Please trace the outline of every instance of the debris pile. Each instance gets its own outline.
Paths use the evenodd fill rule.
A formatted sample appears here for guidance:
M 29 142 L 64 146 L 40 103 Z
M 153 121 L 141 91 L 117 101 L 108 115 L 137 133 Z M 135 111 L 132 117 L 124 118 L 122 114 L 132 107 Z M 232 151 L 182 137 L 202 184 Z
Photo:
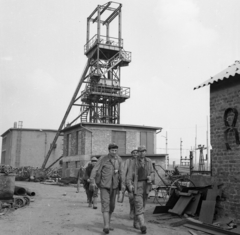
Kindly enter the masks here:
M 14 173 L 14 169 L 9 165 L 0 164 L 0 173 L 3 173 L 7 175 L 11 173 Z
M 161 216 L 155 221 L 148 221 L 151 223 L 156 223 L 160 224 L 165 221 L 170 221 L 171 218 L 180 218 L 180 222 L 179 220 L 169 224 L 169 226 L 175 227 L 178 226 L 183 226 L 187 228 L 203 232 L 210 234 L 240 234 L 234 231 L 238 231 L 238 226 L 234 219 L 230 218 L 224 222 L 222 221 L 218 213 L 218 205 L 221 200 L 226 200 L 223 196 L 222 184 L 214 184 L 198 187 L 187 186 L 181 185 L 181 187 L 175 187 L 173 191 L 166 189 L 169 194 L 169 198 L 165 205 L 156 206 L 152 214 L 159 214 L 167 216 L 164 221 L 160 221 L 165 218 Z M 200 234 L 196 232 L 192 233 L 189 231 L 192 234 Z

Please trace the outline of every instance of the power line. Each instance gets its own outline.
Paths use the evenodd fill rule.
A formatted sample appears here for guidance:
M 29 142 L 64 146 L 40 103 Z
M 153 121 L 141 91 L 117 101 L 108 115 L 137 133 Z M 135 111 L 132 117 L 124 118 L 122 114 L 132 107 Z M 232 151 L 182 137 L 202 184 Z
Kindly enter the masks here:
M 195 129 L 195 127 L 164 127 L 164 129 Z M 205 126 L 198 126 L 198 128 L 207 128 L 207 126 L 203 125 Z
M 168 150 L 180 150 L 180 148 L 168 148 Z M 189 150 L 190 151 L 192 149 L 181 149 L 184 150 Z M 164 149 L 165 151 L 165 148 L 156 148 L 159 149 Z

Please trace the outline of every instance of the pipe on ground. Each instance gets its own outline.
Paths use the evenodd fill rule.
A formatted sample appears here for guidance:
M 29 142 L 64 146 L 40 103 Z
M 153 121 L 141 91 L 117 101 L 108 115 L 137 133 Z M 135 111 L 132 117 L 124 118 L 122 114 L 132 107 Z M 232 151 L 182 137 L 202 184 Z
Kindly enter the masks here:
M 26 195 L 26 189 L 22 187 L 16 186 L 15 186 L 14 190 L 14 194 L 17 195 Z

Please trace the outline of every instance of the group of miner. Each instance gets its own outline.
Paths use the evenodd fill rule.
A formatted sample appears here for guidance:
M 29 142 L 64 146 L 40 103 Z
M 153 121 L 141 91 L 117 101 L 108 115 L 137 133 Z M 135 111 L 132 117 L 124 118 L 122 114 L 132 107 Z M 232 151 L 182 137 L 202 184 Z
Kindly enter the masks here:
M 86 192 L 89 206 L 97 210 L 97 197 L 100 190 L 101 210 L 102 212 L 104 225 L 103 232 L 108 235 L 111 230 L 114 230 L 111 224 L 111 216 L 115 208 L 116 197 L 118 196 L 118 201 L 122 202 L 124 198 L 120 199 L 120 195 L 124 195 L 125 191 L 127 191 L 130 205 L 130 218 L 133 219 L 133 227 L 141 231 L 142 235 L 147 233 L 147 228 L 145 224 L 144 215 L 145 205 L 154 180 L 152 161 L 146 157 L 146 149 L 144 145 L 133 149 L 131 153 L 132 157 L 123 162 L 121 158 L 118 154 L 118 147 L 114 142 L 108 145 L 108 154 L 99 158 L 93 157 L 91 159 L 91 163 L 89 163 L 84 172 L 83 179 L 83 186 Z M 78 180 L 77 192 L 79 192 L 79 182 Z

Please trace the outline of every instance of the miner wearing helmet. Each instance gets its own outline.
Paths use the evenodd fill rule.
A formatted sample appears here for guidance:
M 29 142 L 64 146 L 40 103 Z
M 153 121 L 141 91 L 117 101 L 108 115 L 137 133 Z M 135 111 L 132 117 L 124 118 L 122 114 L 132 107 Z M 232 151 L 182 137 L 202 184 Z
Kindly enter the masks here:
M 134 201 L 135 211 L 134 222 L 139 222 L 142 234 L 146 234 L 147 229 L 145 225 L 144 219 L 144 215 L 145 205 L 148 195 L 151 189 L 151 185 L 154 179 L 153 176 L 153 172 L 152 161 L 148 158 L 146 156 L 146 150 L 145 146 L 142 146 L 138 147 L 138 157 L 131 161 L 127 175 L 127 179 L 126 179 L 128 190 L 134 194 Z
M 129 168 L 130 164 L 131 166 L 131 161 L 135 159 L 138 155 L 138 148 L 136 147 L 134 147 L 131 152 L 131 154 L 132 156 L 125 161 L 123 169 L 123 181 L 125 184 L 126 186 L 126 179 Z M 133 193 L 128 190 L 128 188 L 127 188 L 129 200 L 130 208 L 130 212 L 129 216 L 131 220 L 132 219 L 134 218 L 134 202 Z M 133 226 L 135 227 L 139 227 L 139 225 L 135 223 Z
M 83 184 L 86 191 L 87 196 L 89 205 L 87 206 L 92 207 L 94 208 L 92 209 L 97 209 L 97 202 L 98 192 L 98 188 L 96 187 L 93 189 L 90 188 L 90 177 L 92 170 L 96 164 L 98 160 L 96 157 L 92 157 L 91 160 L 91 161 L 86 168 L 84 172 L 83 179 Z
M 119 190 L 125 191 L 124 187 L 125 187 L 122 183 L 122 159 L 118 155 L 118 147 L 115 143 L 111 143 L 108 147 L 108 151 L 109 151 L 108 155 L 102 156 L 97 163 L 93 169 L 91 174 L 90 181 L 90 187 L 94 188 L 98 185 L 100 189 L 101 207 L 103 218 L 104 225 L 103 232 L 107 234 L 109 233 L 109 230 L 114 230 L 110 226 L 111 216 L 115 208 L 115 204 L 117 193 L 118 195 Z

